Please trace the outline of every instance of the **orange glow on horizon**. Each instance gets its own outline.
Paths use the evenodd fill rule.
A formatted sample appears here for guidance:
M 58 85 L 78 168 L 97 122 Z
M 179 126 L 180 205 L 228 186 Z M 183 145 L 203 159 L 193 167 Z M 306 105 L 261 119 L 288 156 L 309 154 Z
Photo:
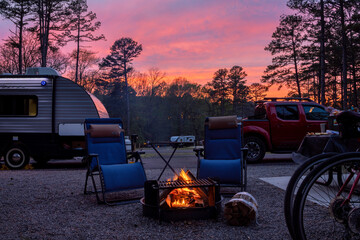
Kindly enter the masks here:
M 184 78 L 190 82 L 196 83 L 202 85 L 204 85 L 209 82 L 212 81 L 214 73 L 221 68 L 215 69 L 202 69 L 197 70 L 195 69 L 187 70 L 173 69 L 166 71 L 166 82 L 169 83 L 175 79 L 180 77 Z M 263 72 L 264 67 L 257 67 L 247 68 L 243 67 L 248 76 L 246 77 L 247 81 L 246 85 L 250 85 L 253 83 L 260 83 L 260 79 Z M 286 97 L 289 91 L 286 87 L 282 87 L 279 91 L 277 86 L 272 86 L 267 93 L 265 97 Z M 229 69 L 233 66 L 226 68 Z

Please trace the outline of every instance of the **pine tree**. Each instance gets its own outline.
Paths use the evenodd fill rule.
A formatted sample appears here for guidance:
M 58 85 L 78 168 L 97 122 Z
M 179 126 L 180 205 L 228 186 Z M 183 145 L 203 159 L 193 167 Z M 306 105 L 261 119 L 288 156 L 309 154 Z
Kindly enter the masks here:
M 299 76 L 299 67 L 301 48 L 304 41 L 305 41 L 303 33 L 302 17 L 297 15 L 282 15 L 279 26 L 278 26 L 272 36 L 273 39 L 265 49 L 275 56 L 272 60 L 273 64 L 268 66 L 262 79 L 262 82 L 270 83 L 270 85 L 279 84 L 285 84 L 290 88 L 295 82 L 298 95 L 302 97 L 301 88 L 301 80 Z
M 229 95 L 228 80 L 227 74 L 228 76 L 228 70 L 225 68 L 216 71 L 214 74 L 213 80 L 205 86 L 209 87 L 208 92 L 209 96 L 213 99 L 214 102 L 220 106 L 220 114 L 224 116 L 225 110 L 225 104 L 229 99 L 228 100 Z
M 243 68 L 240 66 L 233 66 L 230 70 L 228 74 L 228 87 L 233 99 L 233 113 L 236 114 L 238 113 L 238 108 L 241 102 L 245 102 L 247 94 L 248 94 L 248 88 L 249 87 L 245 86 L 246 80 L 247 79 L 245 79 L 247 75 Z
M 108 76 L 110 78 L 116 78 L 119 80 L 123 76 L 125 80 L 126 97 L 127 113 L 127 130 L 129 135 L 131 131 L 130 126 L 130 109 L 128 87 L 128 79 L 127 81 L 128 74 L 132 69 L 131 65 L 134 58 L 140 55 L 142 51 L 142 45 L 137 43 L 137 42 L 130 38 L 122 38 L 115 41 L 110 50 L 111 50 L 110 55 L 103 59 L 99 67 L 111 69 Z
M 0 14 L 4 16 L 7 19 L 14 23 L 16 27 L 16 32 L 11 33 L 15 36 L 9 38 L 9 42 L 18 49 L 18 73 L 22 75 L 23 69 L 23 35 L 25 27 L 28 23 L 29 19 L 28 18 L 30 11 L 30 5 L 31 7 L 30 1 L 18 0 L 0 0 Z
M 69 0 L 29 0 L 33 6 L 32 9 L 33 16 L 29 19 L 35 24 L 29 30 L 38 34 L 39 39 L 40 43 L 41 61 L 41 66 L 46 68 L 47 64 L 47 57 L 49 48 L 54 51 L 58 50 L 58 46 L 64 46 L 66 43 L 66 31 L 69 27 L 68 22 L 71 13 L 68 9 Z
M 94 31 L 98 30 L 101 25 L 99 21 L 94 22 L 96 19 L 96 14 L 92 12 L 93 11 L 88 12 L 87 0 L 73 0 L 70 4 L 68 9 L 71 11 L 70 17 L 71 16 L 69 24 L 69 28 L 67 31 L 67 41 L 76 41 L 76 50 L 75 79 L 75 83 L 77 83 L 79 79 L 79 59 L 81 48 L 80 43 L 83 42 L 97 41 L 100 40 L 105 39 L 104 35 L 95 36 L 93 33 Z

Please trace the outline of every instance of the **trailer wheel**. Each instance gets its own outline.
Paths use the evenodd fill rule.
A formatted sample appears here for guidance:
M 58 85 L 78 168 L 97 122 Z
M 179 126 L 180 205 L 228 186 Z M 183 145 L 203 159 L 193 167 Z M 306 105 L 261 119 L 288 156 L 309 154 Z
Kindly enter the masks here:
M 245 137 L 244 142 L 244 147 L 248 149 L 248 151 L 246 161 L 249 163 L 256 163 L 261 161 L 264 157 L 266 148 L 264 143 L 263 140 L 258 137 L 254 136 L 248 136 L 250 137 Z
M 4 159 L 5 163 L 5 164 L 8 168 L 13 169 L 21 169 L 25 167 L 29 162 L 30 158 L 28 153 L 26 149 L 23 147 L 18 145 L 14 145 L 10 147 L 5 151 Z

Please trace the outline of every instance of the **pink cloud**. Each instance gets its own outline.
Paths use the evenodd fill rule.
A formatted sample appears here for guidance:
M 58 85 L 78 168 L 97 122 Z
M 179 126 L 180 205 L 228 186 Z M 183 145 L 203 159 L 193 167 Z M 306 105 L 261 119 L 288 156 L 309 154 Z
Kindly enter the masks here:
M 167 72 L 170 77 L 183 76 L 190 80 L 203 84 L 212 79 L 214 72 L 220 68 L 230 68 L 235 65 L 243 66 L 248 75 L 248 82 L 258 82 L 267 65 L 271 64 L 271 55 L 264 51 L 264 47 L 270 42 L 272 33 L 278 24 L 280 15 L 291 12 L 286 6 L 287 0 L 228 0 L 224 1 L 212 0 L 135 0 L 128 1 L 121 0 L 88 0 L 89 9 L 97 14 L 97 19 L 103 24 L 97 34 L 104 34 L 108 40 L 83 44 L 90 47 L 101 57 L 106 57 L 114 41 L 122 37 L 130 37 L 143 45 L 143 51 L 139 57 L 134 60 L 134 67 L 139 71 L 145 72 L 151 67 L 157 67 L 161 70 Z M 69 44 L 66 49 L 70 50 L 75 47 Z M 5 30 L 2 22 L 0 28 Z

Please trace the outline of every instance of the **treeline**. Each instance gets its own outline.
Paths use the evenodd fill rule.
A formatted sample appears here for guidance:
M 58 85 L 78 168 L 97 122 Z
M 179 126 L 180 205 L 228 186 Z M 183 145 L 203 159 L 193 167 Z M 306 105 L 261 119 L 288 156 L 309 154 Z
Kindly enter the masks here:
M 151 140 L 152 141 L 162 141 L 169 140 L 170 136 L 177 135 L 195 135 L 197 139 L 203 139 L 204 122 L 207 116 L 231 115 L 246 116 L 252 115 L 254 111 L 254 107 L 253 100 L 262 98 L 266 89 L 262 88 L 257 84 L 247 87 L 243 78 L 246 74 L 242 68 L 238 66 L 233 66 L 230 70 L 226 69 L 220 69 L 214 73 L 213 80 L 204 86 L 191 82 L 184 78 L 177 78 L 167 84 L 165 73 L 156 68 L 152 68 L 147 73 L 131 72 L 128 77 L 129 83 L 127 89 L 124 81 L 114 81 L 110 82 L 105 80 L 97 81 L 95 88 L 95 94 L 100 97 L 112 117 L 119 117 L 124 120 L 128 118 L 127 112 L 126 91 L 129 93 L 130 105 L 130 117 L 131 129 L 126 121 L 124 121 L 128 134 L 135 133 L 139 135 L 141 141 Z M 250 96 L 254 96 L 254 99 L 249 99 Z
M 360 0 L 289 0 L 287 4 L 289 8 L 293 9 L 295 14 L 281 16 L 280 23 L 272 35 L 272 40 L 265 49 L 273 55 L 272 64 L 268 66 L 261 81 L 273 85 L 286 86 L 291 89 L 290 95 L 300 97 L 309 97 L 323 104 L 331 105 L 337 108 L 348 109 L 351 105 L 359 107 L 359 91 L 358 87 L 360 72 Z

